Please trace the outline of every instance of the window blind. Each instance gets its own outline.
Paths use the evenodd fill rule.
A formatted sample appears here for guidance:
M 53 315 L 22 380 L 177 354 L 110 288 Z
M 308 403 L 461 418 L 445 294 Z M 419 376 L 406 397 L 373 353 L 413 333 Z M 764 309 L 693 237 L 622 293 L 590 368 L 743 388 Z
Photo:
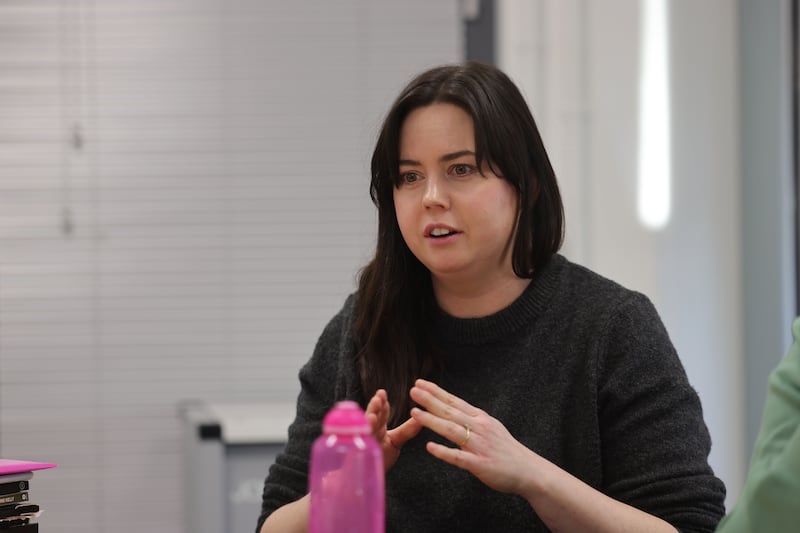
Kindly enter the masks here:
M 297 371 L 310 355 L 319 333 L 353 287 L 357 269 L 370 257 L 376 217 L 368 195 L 368 161 L 378 125 L 392 98 L 409 77 L 427 66 L 461 59 L 463 46 L 457 2 L 371 0 L 282 2 L 246 0 L 6 0 L 0 4 L 0 456 L 57 462 L 60 468 L 34 477 L 31 495 L 46 511 L 41 520 L 52 533 L 173 532 L 183 529 L 181 453 L 177 403 L 192 398 L 214 401 L 293 401 L 298 389 Z

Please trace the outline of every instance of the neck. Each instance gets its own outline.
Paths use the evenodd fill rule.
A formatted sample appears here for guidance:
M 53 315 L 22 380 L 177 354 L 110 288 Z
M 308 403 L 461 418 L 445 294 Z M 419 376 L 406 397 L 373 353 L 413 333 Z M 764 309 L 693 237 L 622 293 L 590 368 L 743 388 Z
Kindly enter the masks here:
M 513 274 L 501 278 L 489 283 L 485 281 L 466 284 L 460 281 L 443 279 L 434 277 L 432 281 L 433 289 L 436 300 L 441 309 L 452 316 L 460 318 L 476 318 L 490 315 L 507 307 L 521 295 L 530 283 L 530 279 L 518 277 Z

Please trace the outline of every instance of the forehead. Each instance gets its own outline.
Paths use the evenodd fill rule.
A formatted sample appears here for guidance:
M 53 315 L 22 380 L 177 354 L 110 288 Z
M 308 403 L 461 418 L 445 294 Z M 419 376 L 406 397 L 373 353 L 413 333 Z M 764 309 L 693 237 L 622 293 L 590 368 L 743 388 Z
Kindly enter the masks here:
M 474 124 L 472 119 L 468 113 L 458 106 L 447 103 L 435 103 L 430 105 L 414 109 L 405 119 L 401 127 L 399 149 L 401 159 L 415 159 L 412 154 L 419 153 L 446 153 L 463 150 L 475 150 Z

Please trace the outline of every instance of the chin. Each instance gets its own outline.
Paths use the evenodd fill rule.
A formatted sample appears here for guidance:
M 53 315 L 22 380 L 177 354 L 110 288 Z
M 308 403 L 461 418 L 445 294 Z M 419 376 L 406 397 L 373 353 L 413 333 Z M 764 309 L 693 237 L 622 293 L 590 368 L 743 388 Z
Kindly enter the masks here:
M 466 271 L 468 267 L 462 263 L 437 263 L 435 264 L 426 264 L 426 266 L 433 276 L 443 278 L 451 276 L 456 276 Z

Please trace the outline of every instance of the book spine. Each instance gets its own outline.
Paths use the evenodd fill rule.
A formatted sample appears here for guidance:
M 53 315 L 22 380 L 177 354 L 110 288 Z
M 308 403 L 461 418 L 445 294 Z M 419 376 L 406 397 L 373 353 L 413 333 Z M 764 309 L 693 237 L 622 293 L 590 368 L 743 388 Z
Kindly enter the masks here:
M 20 526 L 23 526 L 30 523 L 30 517 L 14 517 L 12 518 L 0 520 L 0 530 L 12 530 L 16 532 Z
M 14 533 L 38 533 L 39 529 L 38 527 L 38 523 L 28 523 L 23 525 L 15 526 L 8 528 L 9 533 L 13 532 Z
M 14 517 L 26 514 L 34 514 L 40 512 L 40 508 L 37 504 L 23 503 L 18 504 L 0 505 L 0 520 L 5 519 L 10 517 Z
M 0 483 L 5 483 L 23 480 L 30 480 L 33 476 L 33 472 L 23 472 L 12 474 L 4 474 L 0 475 Z
M 29 482 L 25 480 L 13 482 L 5 483 L 0 483 L 0 496 L 29 490 Z
M 4 505 L 9 504 L 29 501 L 28 492 L 26 491 L 24 492 L 19 492 L 12 494 L 0 496 L 0 505 Z

